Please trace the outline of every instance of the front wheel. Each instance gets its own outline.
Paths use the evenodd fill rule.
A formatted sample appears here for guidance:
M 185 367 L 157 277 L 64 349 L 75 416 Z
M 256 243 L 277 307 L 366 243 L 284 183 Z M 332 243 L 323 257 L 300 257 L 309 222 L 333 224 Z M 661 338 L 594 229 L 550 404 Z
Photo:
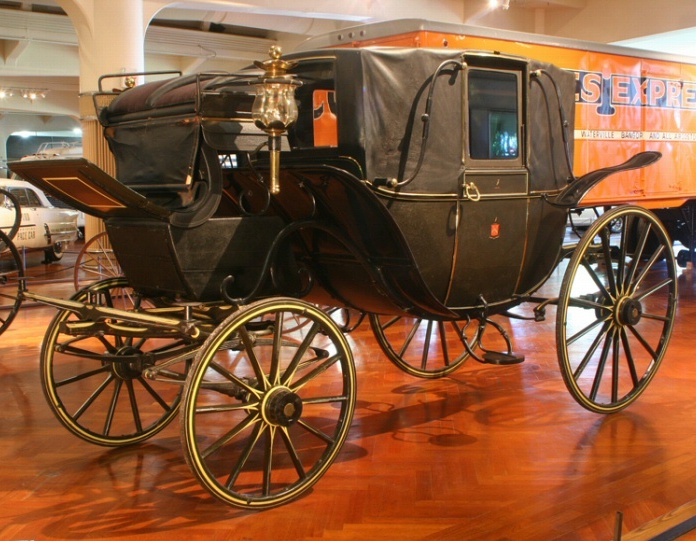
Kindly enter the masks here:
M 336 458 L 350 428 L 356 396 L 356 379 L 352 353 L 342 332 L 326 313 L 314 305 L 296 299 L 276 298 L 255 302 L 230 316 L 210 335 L 197 355 L 184 389 L 181 436 L 187 462 L 204 488 L 221 501 L 237 507 L 260 509 L 274 507 L 299 497 L 314 485 Z
M 122 446 L 141 442 L 158 433 L 172 421 L 178 412 L 183 381 L 198 344 L 189 342 L 185 338 L 132 324 L 114 317 L 106 320 L 93 320 L 63 308 L 58 312 L 47 329 L 41 352 L 40 373 L 43 391 L 49 405 L 59 421 L 72 433 L 89 443 L 106 446 Z M 124 277 L 97 282 L 76 293 L 71 299 L 79 302 L 130 311 L 147 311 L 149 303 L 129 287 Z M 146 377 L 147 370 L 171 360 L 178 360 L 178 364 L 170 367 L 168 381 L 151 380 Z
M 591 226 L 578 244 L 568 264 L 559 293 L 556 333 L 559 364 L 564 381 L 571 395 L 586 409 L 599 413 L 612 413 L 625 408 L 642 393 L 655 375 L 664 355 L 672 332 L 677 302 L 676 266 L 669 237 L 661 223 L 650 211 L 637 207 L 625 206 L 616 208 L 604 214 Z M 619 235 L 611 234 L 618 219 L 621 225 Z

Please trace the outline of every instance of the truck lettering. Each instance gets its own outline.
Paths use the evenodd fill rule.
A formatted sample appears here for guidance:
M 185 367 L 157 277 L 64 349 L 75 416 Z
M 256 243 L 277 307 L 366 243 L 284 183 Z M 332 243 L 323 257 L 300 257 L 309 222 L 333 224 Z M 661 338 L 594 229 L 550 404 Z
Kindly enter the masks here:
M 689 109 L 696 109 L 696 83 L 692 82 L 685 82 L 682 89 L 683 94 L 683 98 L 684 108 Z
M 621 75 L 612 76 L 612 82 L 611 86 L 612 90 L 611 96 L 612 104 L 623 105 L 627 105 L 631 103 L 631 80 L 629 77 Z
M 36 233 L 34 229 L 25 230 L 20 230 L 16 236 L 17 240 L 22 241 L 34 240 L 36 237 Z
M 674 109 L 696 109 L 696 82 L 647 77 L 642 77 L 623 74 L 611 74 L 608 78 L 597 72 L 575 71 L 576 79 L 576 102 L 580 104 L 597 105 L 597 113 L 604 116 L 616 114 L 616 107 L 636 107 Z
M 666 86 L 663 80 L 655 79 L 649 79 L 645 81 L 648 83 L 649 87 L 647 90 L 648 97 L 648 102 L 651 107 L 655 107 L 659 106 L 660 100 L 665 97 L 666 91 Z

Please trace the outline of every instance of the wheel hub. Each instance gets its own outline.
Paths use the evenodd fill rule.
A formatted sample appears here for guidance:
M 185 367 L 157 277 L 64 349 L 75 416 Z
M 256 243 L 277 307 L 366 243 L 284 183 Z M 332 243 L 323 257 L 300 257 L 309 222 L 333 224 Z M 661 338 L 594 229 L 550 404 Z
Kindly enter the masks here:
M 272 424 L 281 426 L 288 427 L 295 423 L 301 417 L 302 411 L 302 400 L 298 395 L 286 388 L 279 388 L 270 391 L 265 401 L 264 410 L 264 414 L 268 422 Z
M 122 360 L 118 360 L 110 361 L 113 373 L 119 378 L 123 380 L 131 380 L 140 377 L 142 371 L 138 363 L 124 359 Z M 137 348 L 129 346 L 124 346 L 115 353 L 116 357 L 132 356 L 141 353 Z
M 640 320 L 642 316 L 642 306 L 640 301 L 630 298 L 626 298 L 618 304 L 617 317 L 618 315 L 618 322 L 622 325 L 636 325 Z

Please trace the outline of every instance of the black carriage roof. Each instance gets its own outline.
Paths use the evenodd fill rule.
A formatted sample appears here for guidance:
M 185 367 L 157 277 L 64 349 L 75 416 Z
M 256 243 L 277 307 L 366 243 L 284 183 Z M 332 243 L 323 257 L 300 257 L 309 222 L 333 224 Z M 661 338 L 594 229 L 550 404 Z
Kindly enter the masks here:
M 526 119 L 525 134 L 528 139 L 525 162 L 531 173 L 533 189 L 553 189 L 563 187 L 571 176 L 566 163 L 558 99 L 559 94 L 568 123 L 568 144 L 572 152 L 575 86 L 574 76 L 550 64 L 532 59 L 481 52 L 433 48 L 367 47 L 322 49 L 285 55 L 285 59 L 298 61 L 298 65 L 293 71 L 305 82 L 297 92 L 301 107 L 315 89 L 335 85 L 340 148 L 341 153 L 353 156 L 365 165 L 367 179 L 399 177 L 408 174 L 418 158 L 422 127 L 421 117 L 432 77 L 442 62 L 464 58 L 469 66 L 543 73 L 548 75 L 528 81 L 527 106 L 522 105 Z M 433 95 L 433 105 L 423 175 L 430 178 L 460 176 L 462 166 L 464 138 L 461 77 L 455 77 L 451 69 L 438 78 Z M 439 191 L 432 182 L 423 191 Z M 450 186 L 457 185 L 449 180 L 442 180 Z

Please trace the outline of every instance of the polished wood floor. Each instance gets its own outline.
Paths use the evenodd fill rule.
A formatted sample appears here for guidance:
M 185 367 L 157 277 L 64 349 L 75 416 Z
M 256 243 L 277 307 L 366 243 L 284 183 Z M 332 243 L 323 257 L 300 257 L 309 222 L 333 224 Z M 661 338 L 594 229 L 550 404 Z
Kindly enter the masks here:
M 89 445 L 74 437 L 55 420 L 42 395 L 37 367 L 42 336 L 54 309 L 25 305 L 12 325 L 0 338 L 0 541 L 97 539 L 242 541 L 455 540 L 614 540 L 618 513 L 622 513 L 625 538 L 653 521 L 665 523 L 674 511 L 678 522 L 693 515 L 696 496 L 696 354 L 693 343 L 696 326 L 696 275 L 684 270 L 679 278 L 680 300 L 677 323 L 668 354 L 657 376 L 643 396 L 624 412 L 604 417 L 584 410 L 568 395 L 557 366 L 553 314 L 544 322 L 505 322 L 518 350 L 526 355 L 525 363 L 512 366 L 481 365 L 471 360 L 452 376 L 437 380 L 419 380 L 400 371 L 383 357 L 366 323 L 349 336 L 358 366 L 358 406 L 350 434 L 337 460 L 310 493 L 293 503 L 264 512 L 243 512 L 214 501 L 196 482 L 183 459 L 176 422 L 143 445 L 114 450 Z M 45 266 L 31 259 L 31 271 L 52 282 L 31 284 L 32 289 L 64 297 L 71 293 L 73 254 L 68 254 L 60 264 Z

